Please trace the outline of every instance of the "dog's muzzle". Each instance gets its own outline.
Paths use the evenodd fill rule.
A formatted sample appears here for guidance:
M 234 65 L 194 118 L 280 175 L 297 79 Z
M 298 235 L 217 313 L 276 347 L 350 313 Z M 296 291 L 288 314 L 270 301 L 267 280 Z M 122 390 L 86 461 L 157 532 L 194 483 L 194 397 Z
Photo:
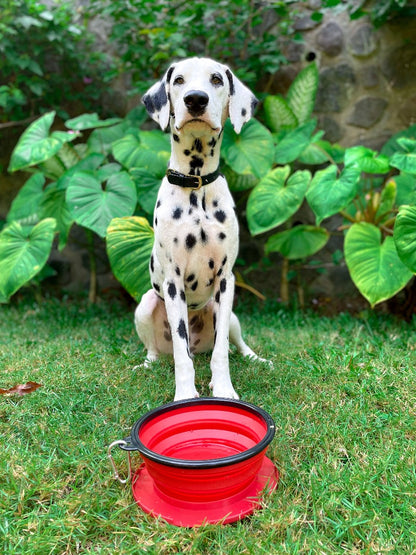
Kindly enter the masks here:
M 202 115 L 204 113 L 209 101 L 208 94 L 203 91 L 196 90 L 192 90 L 185 94 L 184 98 L 184 102 L 190 114 L 195 117 Z

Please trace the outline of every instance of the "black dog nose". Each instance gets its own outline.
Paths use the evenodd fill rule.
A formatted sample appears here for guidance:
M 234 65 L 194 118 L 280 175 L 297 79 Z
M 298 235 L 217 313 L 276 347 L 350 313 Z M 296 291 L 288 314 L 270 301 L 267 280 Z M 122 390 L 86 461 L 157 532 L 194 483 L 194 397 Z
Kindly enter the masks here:
M 204 112 L 207 105 L 208 105 L 209 99 L 208 95 L 202 91 L 192 90 L 187 93 L 184 97 L 184 102 L 190 113 L 194 116 L 200 115 Z

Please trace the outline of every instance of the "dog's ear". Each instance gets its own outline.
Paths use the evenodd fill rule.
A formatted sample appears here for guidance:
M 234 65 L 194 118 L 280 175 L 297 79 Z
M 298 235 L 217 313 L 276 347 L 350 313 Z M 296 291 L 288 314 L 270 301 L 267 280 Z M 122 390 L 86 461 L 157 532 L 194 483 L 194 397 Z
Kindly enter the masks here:
M 236 133 L 240 133 L 242 126 L 251 118 L 258 103 L 257 99 L 251 91 L 227 68 L 226 70 L 226 74 L 229 81 L 230 92 L 229 103 L 229 117 Z
M 174 68 L 172 65 L 167 71 L 163 78 L 152 86 L 143 96 L 142 101 L 147 111 L 154 121 L 156 121 L 165 132 L 169 126 L 170 112 L 170 99 L 169 90 L 170 78 Z

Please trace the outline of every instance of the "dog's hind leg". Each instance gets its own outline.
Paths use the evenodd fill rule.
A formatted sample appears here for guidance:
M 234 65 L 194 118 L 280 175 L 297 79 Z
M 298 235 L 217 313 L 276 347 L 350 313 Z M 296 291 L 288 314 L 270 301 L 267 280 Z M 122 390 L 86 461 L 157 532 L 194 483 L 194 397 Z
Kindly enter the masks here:
M 149 366 L 153 361 L 157 360 L 159 353 L 156 343 L 155 330 L 155 311 L 157 306 L 160 301 L 153 290 L 150 290 L 143 295 L 141 300 L 135 311 L 134 320 L 137 333 L 140 339 L 143 343 L 147 351 L 146 359 L 142 365 L 139 366 L 145 367 Z
M 241 328 L 239 321 L 236 315 L 232 312 L 230 319 L 230 323 L 229 334 L 230 342 L 236 346 L 238 351 L 244 356 L 245 356 L 265 362 L 270 362 L 265 359 L 258 357 L 254 351 L 245 343 L 242 337 Z

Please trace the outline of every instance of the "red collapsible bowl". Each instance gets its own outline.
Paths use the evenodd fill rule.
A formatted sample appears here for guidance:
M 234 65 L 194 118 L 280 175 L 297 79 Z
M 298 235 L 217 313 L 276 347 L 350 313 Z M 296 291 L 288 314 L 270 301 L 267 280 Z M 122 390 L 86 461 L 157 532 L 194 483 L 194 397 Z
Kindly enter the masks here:
M 275 433 L 275 425 L 270 415 L 262 409 L 246 402 L 214 398 L 201 398 L 170 403 L 151 411 L 138 420 L 132 429 L 127 450 L 139 450 L 144 462 L 133 476 L 133 494 L 137 503 L 144 511 L 178 526 L 192 527 L 208 523 L 229 523 L 245 517 L 261 505 L 262 496 L 276 488 L 279 477 L 276 467 L 264 454 Z

